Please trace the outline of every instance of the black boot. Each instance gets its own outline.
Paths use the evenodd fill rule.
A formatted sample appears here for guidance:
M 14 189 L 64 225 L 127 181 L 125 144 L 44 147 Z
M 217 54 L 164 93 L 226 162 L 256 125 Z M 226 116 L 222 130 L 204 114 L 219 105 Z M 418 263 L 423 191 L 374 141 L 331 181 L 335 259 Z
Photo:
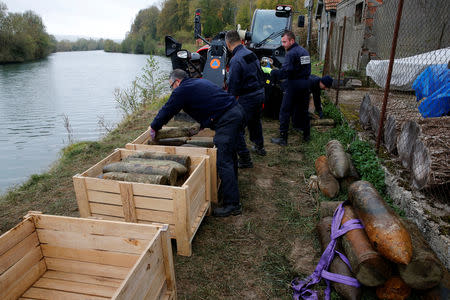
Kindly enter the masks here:
M 287 132 L 280 132 L 280 134 L 279 138 L 271 138 L 271 142 L 277 144 L 281 146 L 287 146 L 287 141 L 288 137 Z
M 253 163 L 250 156 L 250 153 L 244 153 L 246 154 L 239 155 L 238 166 L 238 168 L 242 169 L 245 168 L 253 168 Z
M 266 156 L 267 153 L 264 147 L 265 146 L 259 146 L 253 145 L 251 149 L 251 151 L 257 154 L 258 155 L 262 156 Z
M 242 213 L 242 209 L 240 204 L 236 205 L 227 205 L 223 207 L 219 207 L 214 209 L 213 214 L 214 216 L 219 217 L 227 217 L 231 215 L 238 215 Z

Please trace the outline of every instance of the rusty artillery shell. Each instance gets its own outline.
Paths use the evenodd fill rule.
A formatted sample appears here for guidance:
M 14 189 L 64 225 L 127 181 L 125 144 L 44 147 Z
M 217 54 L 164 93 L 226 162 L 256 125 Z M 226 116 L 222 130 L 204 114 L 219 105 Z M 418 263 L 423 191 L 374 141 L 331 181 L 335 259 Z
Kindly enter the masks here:
M 371 245 L 364 229 L 354 229 L 343 235 L 341 241 L 346 255 L 350 262 L 353 272 L 358 280 L 364 285 L 369 286 L 377 286 L 384 283 L 391 276 L 391 269 L 390 265 L 380 254 L 375 251 Z M 341 224 L 343 224 L 349 220 L 358 218 L 351 206 L 346 205 L 343 218 Z
M 357 300 L 361 299 L 361 295 L 362 293 L 361 288 L 351 286 L 336 282 L 332 282 L 332 284 L 335 289 L 337 293 L 345 299 L 353 300 Z M 331 231 L 332 217 L 325 217 L 317 224 L 317 228 L 323 252 L 331 241 L 330 235 Z M 353 273 L 351 271 L 348 266 L 344 263 L 338 255 L 336 255 L 330 265 L 329 270 L 330 272 L 347 276 L 354 277 Z
M 394 300 L 402 300 L 406 299 L 410 296 L 411 292 L 411 288 L 398 276 L 394 276 L 389 279 L 382 285 L 377 288 L 376 294 L 379 299 Z
M 364 225 L 368 237 L 374 249 L 382 255 L 395 263 L 403 264 L 407 264 L 411 261 L 412 253 L 412 244 L 410 235 L 399 219 L 392 210 L 381 197 L 373 186 L 368 181 L 358 181 L 349 186 L 349 198 L 356 213 Z

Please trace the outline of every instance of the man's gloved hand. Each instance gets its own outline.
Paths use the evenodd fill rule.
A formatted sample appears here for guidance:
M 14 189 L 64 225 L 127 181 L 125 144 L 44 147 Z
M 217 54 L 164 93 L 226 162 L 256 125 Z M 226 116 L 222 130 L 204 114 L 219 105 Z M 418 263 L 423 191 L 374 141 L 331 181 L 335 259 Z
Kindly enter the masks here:
M 157 133 L 154 129 L 150 127 L 150 134 L 152 141 L 155 141 L 156 139 L 156 133 Z
M 270 75 L 270 74 L 272 70 L 270 67 L 261 67 L 262 71 L 265 73 Z

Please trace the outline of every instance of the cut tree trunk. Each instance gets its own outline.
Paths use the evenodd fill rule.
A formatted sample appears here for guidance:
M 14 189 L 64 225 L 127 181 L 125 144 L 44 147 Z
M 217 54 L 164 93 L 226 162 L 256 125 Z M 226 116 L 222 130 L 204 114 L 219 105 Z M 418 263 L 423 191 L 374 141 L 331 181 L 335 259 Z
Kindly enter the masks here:
M 360 106 L 359 115 L 360 122 L 363 128 L 367 130 L 368 129 L 370 128 L 370 114 L 372 103 L 371 105 L 371 100 L 369 94 L 365 94 L 365 96 L 364 96 Z
M 343 146 L 338 140 L 332 140 L 327 143 L 326 148 L 326 155 L 328 160 L 328 164 L 331 174 L 338 179 L 346 177 L 349 173 L 349 168 L 350 168 L 348 159 L 345 151 Z
M 150 175 L 146 174 L 128 173 L 114 172 L 111 172 L 103 174 L 102 178 L 105 179 L 123 181 L 143 183 L 154 184 L 164 185 L 168 185 L 169 183 L 167 176 L 161 175 Z
M 345 253 L 350 262 L 353 272 L 358 280 L 363 284 L 367 286 L 377 286 L 384 283 L 391 275 L 391 270 L 390 265 L 379 253 L 375 251 L 371 245 L 364 229 L 353 229 L 341 237 L 342 244 Z M 357 219 L 357 216 L 350 205 L 344 206 L 344 215 L 341 224 L 353 219 Z
M 364 181 L 358 181 L 349 186 L 348 197 L 356 213 L 364 225 L 368 237 L 375 250 L 388 259 L 399 264 L 407 264 L 411 261 L 412 253 L 412 247 L 410 234 L 403 225 L 398 217 L 381 197 L 371 183 Z
M 315 119 L 311 120 L 311 126 L 335 126 L 335 121 L 332 119 Z
M 103 173 L 113 172 L 134 173 L 154 175 L 163 175 L 167 176 L 171 185 L 175 185 L 177 180 L 178 175 L 176 170 L 172 167 L 166 165 L 156 166 L 150 166 L 145 164 L 137 163 L 116 162 L 107 165 L 103 167 Z
M 413 148 L 416 141 L 420 132 L 420 128 L 415 121 L 407 121 L 403 123 L 400 134 L 397 140 L 397 149 L 400 161 L 404 167 L 409 169 L 411 166 L 411 157 L 413 152 Z
M 318 176 L 318 182 L 319 188 L 324 196 L 329 198 L 333 198 L 337 196 L 339 192 L 339 184 L 335 177 L 331 173 L 329 169 L 327 157 L 323 155 L 318 157 L 315 162 L 315 166 L 316 172 Z
M 155 140 L 156 141 L 149 140 L 148 144 L 153 145 L 158 145 L 175 146 L 179 146 L 185 144 L 188 139 L 188 137 L 177 137 L 175 138 L 167 138 Z
M 414 289 L 421 289 L 419 290 L 431 289 L 439 284 L 443 276 L 443 269 L 441 263 L 431 248 L 425 240 L 415 223 L 409 220 L 403 220 L 404 225 L 411 235 L 413 247 L 413 255 L 411 261 L 408 265 L 399 265 L 398 267 L 400 275 L 405 282 Z
M 156 138 L 157 140 L 171 138 L 183 137 L 187 137 L 192 136 L 198 133 L 200 129 L 200 125 L 199 124 L 195 124 L 189 127 L 171 127 L 163 128 L 158 131 L 157 130 Z
M 325 217 L 318 223 L 317 228 L 322 248 L 322 251 L 324 251 L 332 239 L 330 238 L 331 232 L 332 217 Z M 362 293 L 361 288 L 351 286 L 336 282 L 332 282 L 332 284 L 338 294 L 342 296 L 345 299 L 353 300 L 357 300 L 361 299 L 361 295 Z M 354 277 L 351 271 L 344 261 L 343 262 L 339 255 L 335 255 L 329 267 L 329 271 L 333 273 L 342 275 L 350 277 Z M 337 245 L 336 250 L 341 251 Z
M 177 162 L 189 169 L 191 164 L 191 160 L 189 156 L 176 154 L 171 154 L 158 152 L 142 151 L 141 151 L 136 153 L 129 156 L 127 157 L 132 158 L 144 158 L 149 159 L 164 160 L 168 160 Z
M 411 168 L 413 183 L 414 187 L 418 189 L 442 187 L 448 194 L 450 183 L 450 117 L 442 117 L 438 118 L 429 118 L 419 121 L 420 132 L 414 144 L 411 157 Z
M 165 166 L 173 167 L 177 172 L 179 177 L 180 176 L 185 175 L 188 171 L 186 167 L 183 165 L 177 162 L 169 160 L 161 160 L 142 158 L 132 158 L 128 157 L 121 160 L 124 162 L 142 164 L 144 164 L 156 167 L 167 165 Z

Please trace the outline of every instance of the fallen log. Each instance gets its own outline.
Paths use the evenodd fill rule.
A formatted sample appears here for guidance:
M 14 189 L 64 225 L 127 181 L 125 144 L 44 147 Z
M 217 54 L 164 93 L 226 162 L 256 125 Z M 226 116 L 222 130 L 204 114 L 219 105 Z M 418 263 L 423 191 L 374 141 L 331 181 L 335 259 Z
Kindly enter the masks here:
M 337 196 L 339 192 L 339 184 L 335 177 L 331 173 L 329 169 L 327 157 L 323 155 L 318 157 L 315 162 L 315 166 L 316 172 L 318 176 L 318 185 L 323 195 L 329 198 L 333 198 Z
M 187 142 L 185 143 L 195 145 L 200 147 L 213 148 L 214 146 L 213 137 L 192 137 L 191 139 L 187 140 Z
M 398 268 L 400 276 L 410 287 L 421 290 L 430 289 L 438 285 L 443 277 L 443 270 L 442 265 L 437 257 L 422 235 L 415 223 L 409 220 L 403 220 L 403 224 L 409 232 L 411 236 L 413 248 L 413 253 L 411 261 L 408 265 L 399 265 Z
M 418 124 L 420 131 L 417 137 L 416 141 L 414 141 L 411 158 L 411 169 L 414 188 L 421 189 L 431 187 L 442 187 L 446 188 L 448 194 L 450 183 L 450 121 L 450 117 L 442 117 L 438 118 L 429 118 L 420 120 Z
M 391 268 L 389 263 L 377 252 L 374 249 L 370 243 L 366 233 L 363 229 L 354 229 L 343 235 L 341 240 L 344 251 L 348 259 L 349 259 L 352 270 L 358 280 L 364 285 L 373 287 L 384 283 L 391 275 Z M 341 224 L 343 224 L 349 220 L 358 218 L 351 206 L 347 205 L 346 204 L 343 218 Z
M 369 94 L 365 94 L 361 103 L 359 111 L 359 116 L 360 122 L 362 126 L 366 130 L 370 128 L 370 114 L 372 103 L 371 105 L 371 100 Z
M 335 126 L 335 121 L 332 119 L 315 119 L 311 120 L 311 126 Z
M 389 279 L 382 285 L 376 289 L 376 294 L 379 299 L 394 300 L 403 300 L 408 298 L 411 294 L 411 289 L 399 276 L 394 276 Z
M 381 197 L 371 183 L 364 181 L 358 181 L 349 186 L 349 199 L 356 213 L 364 225 L 368 237 L 374 249 L 382 255 L 390 260 L 399 264 L 407 264 L 411 261 L 412 253 L 412 245 L 410 235 L 399 219 L 392 210 Z
M 175 185 L 177 180 L 178 175 L 176 170 L 172 167 L 166 165 L 155 167 L 157 166 L 150 166 L 145 164 L 137 163 L 116 162 L 107 165 L 103 167 L 103 173 L 114 172 L 133 173 L 155 175 L 163 175 L 168 177 L 170 185 Z
M 420 130 L 418 124 L 414 121 L 405 121 L 402 126 L 400 133 L 397 140 L 397 149 L 400 160 L 404 168 L 410 168 L 411 164 L 411 156 L 413 149 L 415 143 L 419 134 Z
M 155 140 L 156 141 L 149 140 L 148 144 L 151 145 L 158 145 L 175 146 L 179 146 L 183 144 L 185 144 L 188 139 L 188 137 L 178 137 L 174 138 L 167 138 Z
M 111 172 L 103 174 L 102 178 L 105 179 L 123 181 L 143 183 L 154 184 L 164 185 L 168 185 L 169 183 L 167 176 L 161 175 L 150 175 L 146 174 L 128 173 L 114 172 Z
M 159 160 L 155 159 L 139 158 L 127 157 L 122 160 L 124 162 L 131 163 L 144 164 L 156 167 L 165 166 L 173 167 L 177 172 L 178 176 L 181 176 L 187 173 L 188 169 L 183 165 L 177 162 L 169 160 Z
M 354 182 L 359 180 L 360 178 L 358 173 L 353 163 L 352 164 L 351 155 L 348 153 L 346 153 L 349 164 L 349 174 L 345 178 L 339 179 L 339 184 L 342 191 L 348 191 L 349 186 Z
M 343 146 L 338 140 L 332 140 L 327 143 L 326 148 L 326 154 L 328 161 L 328 165 L 331 173 L 334 177 L 338 178 L 343 178 L 347 176 L 349 172 L 349 162 L 345 151 Z
M 330 217 L 332 217 L 337 207 L 341 204 L 342 204 L 342 201 L 323 201 L 321 202 L 320 203 L 320 211 L 319 213 L 321 218 Z
M 188 127 L 166 127 L 159 130 L 156 134 L 156 140 L 165 139 L 171 138 L 186 137 L 192 136 L 198 133 L 200 129 L 200 125 L 198 123 Z
M 143 158 L 148 159 L 167 160 L 174 161 L 179 163 L 186 167 L 188 169 L 189 169 L 191 164 L 191 160 L 189 156 L 176 154 L 170 154 L 158 152 L 142 151 L 141 151 L 128 156 L 128 158 Z
M 361 288 L 355 287 L 332 281 L 332 285 L 338 294 L 345 299 L 353 300 L 357 300 L 361 299 L 362 292 Z M 324 251 L 332 239 L 330 238 L 331 232 L 332 217 L 324 217 L 317 225 L 317 230 L 319 234 L 319 237 L 321 244 L 322 251 Z M 350 277 L 354 277 L 354 276 L 348 266 L 342 260 L 339 255 L 336 254 L 329 267 L 330 272 Z M 342 252 L 337 245 L 335 250 Z

